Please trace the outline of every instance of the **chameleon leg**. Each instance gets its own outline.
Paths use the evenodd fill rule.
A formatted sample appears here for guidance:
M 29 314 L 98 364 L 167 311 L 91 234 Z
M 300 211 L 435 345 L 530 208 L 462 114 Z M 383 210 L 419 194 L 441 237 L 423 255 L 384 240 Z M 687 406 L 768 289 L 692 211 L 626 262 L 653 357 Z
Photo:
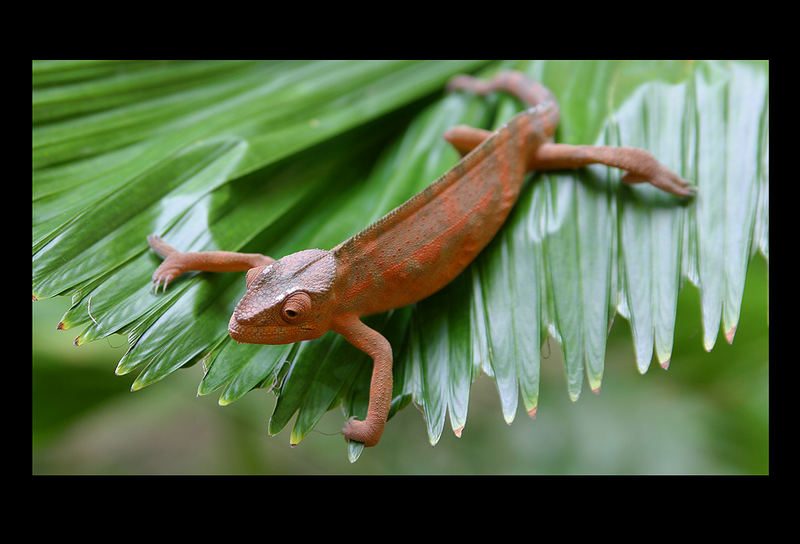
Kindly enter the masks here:
M 257 269 L 257 272 L 274 262 L 273 258 L 259 254 L 252 254 L 221 251 L 197 252 L 181 252 L 169 245 L 157 236 L 151 235 L 147 239 L 151 248 L 165 259 L 153 274 L 152 279 L 157 291 L 159 285 L 163 283 L 164 287 L 182 273 L 189 271 L 206 271 L 217 272 L 248 271 L 247 277 L 248 283 L 256 274 L 251 273 Z
M 649 153 L 641 149 L 626 147 L 571 145 L 548 142 L 540 145 L 532 156 L 528 158 L 526 171 L 579 168 L 592 164 L 602 164 L 628 171 L 620 180 L 624 183 L 629 184 L 647 182 L 665 191 L 684 197 L 691 196 L 696 191 L 695 187 L 689 186 L 688 182 L 662 165 Z M 453 145 L 463 157 L 493 133 L 489 131 L 461 125 L 452 128 L 445 132 L 444 138 Z
M 684 197 L 690 196 L 696 192 L 696 188 L 688 185 L 689 183 L 663 165 L 648 152 L 638 148 L 624 147 L 573 145 L 546 143 L 538 147 L 535 153 L 528 161 L 528 170 L 562 169 L 583 167 L 592 164 L 602 164 L 627 171 L 620 181 L 627 184 L 648 182 L 662 190 Z
M 459 125 L 449 129 L 444 133 L 443 138 L 447 141 L 459 152 L 462 157 L 467 154 L 492 134 L 491 131 L 476 128 L 464 125 Z
M 382 335 L 364 324 L 356 316 L 348 316 L 337 321 L 332 328 L 354 346 L 366 353 L 373 359 L 373 370 L 371 380 L 369 401 L 366 419 L 362 421 L 351 419 L 343 429 L 343 433 L 347 439 L 362 442 L 366 446 L 373 446 L 377 444 L 383 432 L 391 405 L 393 381 L 392 372 L 392 365 L 393 361 L 391 345 Z

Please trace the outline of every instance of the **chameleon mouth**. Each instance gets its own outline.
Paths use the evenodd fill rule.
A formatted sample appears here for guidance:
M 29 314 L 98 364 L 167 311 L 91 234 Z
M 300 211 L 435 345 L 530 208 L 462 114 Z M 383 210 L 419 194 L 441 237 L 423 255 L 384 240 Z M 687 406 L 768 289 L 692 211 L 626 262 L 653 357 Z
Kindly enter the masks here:
M 267 333 L 270 332 L 263 327 L 257 326 L 244 326 L 237 324 L 229 324 L 228 331 L 231 338 L 238 343 L 259 344 L 265 344 L 272 345 L 285 343 Z
M 256 325 L 243 324 L 232 315 L 228 327 L 228 332 L 231 338 L 238 343 L 276 345 L 287 344 L 320 337 L 325 331 L 321 331 L 314 327 L 307 324 L 291 327 L 284 327 L 260 324 Z
M 306 338 L 296 338 L 287 334 L 287 331 L 264 325 L 248 325 L 242 324 L 232 317 L 229 323 L 228 332 L 231 338 L 238 343 L 275 345 L 292 343 Z
M 267 343 L 262 340 L 265 332 L 262 327 L 244 325 L 240 323 L 232 316 L 228 326 L 228 332 L 231 338 L 238 343 Z
M 238 324 L 231 321 L 228 327 L 228 332 L 231 338 L 235 341 L 240 343 L 242 342 L 246 342 L 246 338 L 245 327 L 240 327 Z

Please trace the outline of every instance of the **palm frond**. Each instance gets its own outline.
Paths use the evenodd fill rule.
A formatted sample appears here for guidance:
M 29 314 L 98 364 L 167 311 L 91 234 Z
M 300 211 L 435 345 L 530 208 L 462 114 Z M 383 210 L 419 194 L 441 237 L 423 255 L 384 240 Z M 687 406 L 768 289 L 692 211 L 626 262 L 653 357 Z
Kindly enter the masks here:
M 227 335 L 227 320 L 245 285 L 240 276 L 200 274 L 179 279 L 164 293 L 150 293 L 149 278 L 159 259 L 147 250 L 146 234 L 159 233 L 183 251 L 217 250 L 252 251 L 278 256 L 313 247 L 332 248 L 429 184 L 459 159 L 440 134 L 458 123 L 493 128 L 508 120 L 521 106 L 508 96 L 442 95 L 448 77 L 467 70 L 487 77 L 501 68 L 519 69 L 551 88 L 561 105 L 560 143 L 640 146 L 699 187 L 697 198 L 687 203 L 648 186 L 621 186 L 618 172 L 604 167 L 532 175 L 506 225 L 476 261 L 448 287 L 423 302 L 367 320 L 391 341 L 396 361 L 392 415 L 413 401 L 424 411 L 430 443 L 439 441 L 447 417 L 458 436 L 466 425 L 470 385 L 480 371 L 495 378 L 505 421 L 513 421 L 520 401 L 532 417 L 538 408 L 540 348 L 548 333 L 562 345 L 568 394 L 576 401 L 586 378 L 592 391 L 601 387 L 607 334 L 616 313 L 630 321 L 639 372 L 646 372 L 654 355 L 664 368 L 670 363 L 679 290 L 687 279 L 700 290 L 704 347 L 712 349 L 721 325 L 730 343 L 737 325 L 748 260 L 757 252 L 768 258 L 768 64 L 759 62 L 250 62 L 34 63 L 33 294 L 38 298 L 72 294 L 73 303 L 59 327 L 84 326 L 76 344 L 126 332 L 130 346 L 117 368 L 119 375 L 138 370 L 134 390 L 159 381 L 179 368 L 202 360 L 207 370 L 197 392 L 220 391 L 219 404 L 231 403 L 255 388 L 270 388 L 279 396 L 268 426 L 273 435 L 294 420 L 291 442 L 303 440 L 327 411 L 341 404 L 345 418 L 366 413 L 370 366 L 368 358 L 334 334 L 292 346 L 237 345 Z M 361 454 L 361 445 L 347 446 L 352 462 Z

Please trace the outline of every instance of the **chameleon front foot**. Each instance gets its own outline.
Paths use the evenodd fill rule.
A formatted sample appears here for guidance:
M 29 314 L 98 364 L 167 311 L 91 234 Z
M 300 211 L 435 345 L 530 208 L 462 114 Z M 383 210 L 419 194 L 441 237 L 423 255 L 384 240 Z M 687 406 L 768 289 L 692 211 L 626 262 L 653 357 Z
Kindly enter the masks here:
M 363 443 L 367 447 L 375 446 L 380 439 L 385 425 L 384 423 L 373 423 L 369 421 L 364 421 L 356 420 L 352 416 L 342 431 L 346 439 Z
M 179 263 L 181 252 L 171 246 L 155 235 L 149 235 L 147 238 L 148 243 L 155 252 L 166 259 L 157 267 L 152 276 L 152 284 L 156 293 L 159 287 L 163 285 L 162 292 L 164 292 L 167 285 L 185 271 L 183 267 Z
M 175 264 L 170 262 L 168 258 L 157 268 L 152 277 L 152 287 L 154 288 L 154 292 L 158 292 L 159 287 L 163 285 L 162 292 L 165 292 L 167 284 L 184 272 L 180 267 L 175 266 Z

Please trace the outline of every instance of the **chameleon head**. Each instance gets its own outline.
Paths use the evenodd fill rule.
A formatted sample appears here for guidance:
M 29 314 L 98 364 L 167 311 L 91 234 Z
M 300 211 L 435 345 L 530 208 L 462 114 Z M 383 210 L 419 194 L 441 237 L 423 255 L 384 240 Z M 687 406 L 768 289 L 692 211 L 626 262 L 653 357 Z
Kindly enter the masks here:
M 336 271 L 335 258 L 331 252 L 317 249 L 311 249 L 288 255 L 263 268 L 251 269 L 247 275 L 247 290 L 237 305 L 230 320 L 228 330 L 231 337 L 238 342 L 260 344 L 284 344 L 321 337 L 329 328 L 332 299 L 331 293 Z

